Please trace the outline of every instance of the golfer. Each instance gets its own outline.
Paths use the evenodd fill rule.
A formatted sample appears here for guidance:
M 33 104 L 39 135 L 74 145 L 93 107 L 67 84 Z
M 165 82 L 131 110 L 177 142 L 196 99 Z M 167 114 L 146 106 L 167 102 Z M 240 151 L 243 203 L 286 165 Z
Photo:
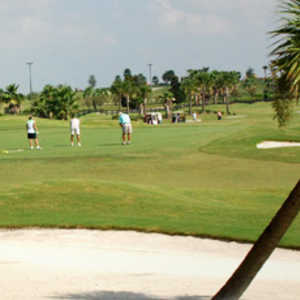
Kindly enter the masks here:
M 70 140 L 71 138 L 71 146 L 74 146 L 74 135 L 76 135 L 77 144 L 80 148 L 81 144 L 80 139 L 80 120 L 77 118 L 76 118 L 74 114 L 71 114 L 70 127 L 70 131 L 71 135 Z
M 40 150 L 40 148 L 38 139 L 37 135 L 38 133 L 38 129 L 37 127 L 35 119 L 34 121 L 32 115 L 29 115 L 28 121 L 26 123 L 27 136 L 28 138 L 30 149 L 32 150 L 34 149 L 33 142 L 35 143 L 36 149 Z
M 119 113 L 119 123 L 122 129 L 122 144 L 125 145 L 126 143 L 126 135 L 127 137 L 127 144 L 131 144 L 131 140 L 132 130 L 131 120 L 128 114 L 127 114 L 120 112 Z

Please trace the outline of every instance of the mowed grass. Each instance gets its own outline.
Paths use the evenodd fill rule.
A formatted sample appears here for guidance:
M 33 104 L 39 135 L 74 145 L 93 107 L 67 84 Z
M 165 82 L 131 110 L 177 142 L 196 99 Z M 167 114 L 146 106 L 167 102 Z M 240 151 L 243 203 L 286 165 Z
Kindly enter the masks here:
M 255 241 L 289 194 L 299 178 L 300 148 L 257 150 L 256 143 L 266 140 L 287 140 L 300 141 L 300 115 L 295 114 L 295 118 L 288 129 L 280 130 L 272 119 L 272 110 L 269 104 L 234 105 L 231 109 L 237 114 L 217 122 L 215 114 L 202 115 L 202 123 L 171 124 L 166 122 L 161 126 L 150 126 L 134 122 L 133 145 L 121 146 L 119 125 L 109 117 L 94 114 L 83 117 L 81 131 L 83 147 L 70 147 L 68 122 L 38 119 L 42 151 L 28 151 L 25 128 L 26 117 L 0 117 L 0 227 L 11 228 L 39 226 L 48 227 L 111 229 L 127 229 L 199 236 L 242 241 Z M 300 248 L 300 218 L 298 217 L 282 241 L 280 246 Z

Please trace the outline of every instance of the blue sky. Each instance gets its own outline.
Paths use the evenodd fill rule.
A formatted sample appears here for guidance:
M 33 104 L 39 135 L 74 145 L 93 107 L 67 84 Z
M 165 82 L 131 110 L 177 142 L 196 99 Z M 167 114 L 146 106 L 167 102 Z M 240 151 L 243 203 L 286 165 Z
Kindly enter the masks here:
M 180 76 L 185 75 L 187 69 L 199 68 L 207 66 L 212 69 L 237 70 L 243 73 L 251 66 L 259 76 L 263 74 L 262 66 L 269 61 L 268 55 L 272 42 L 267 32 L 277 27 L 279 17 L 276 13 L 279 0 L 70 0 L 1 0 L 0 5 L 1 44 L 0 53 L 0 89 L 11 83 L 20 84 L 20 91 L 28 93 L 29 89 L 28 61 L 33 61 L 32 70 L 32 83 L 34 91 L 39 91 L 47 84 L 67 84 L 77 88 L 86 88 L 89 75 L 95 75 L 98 87 L 109 86 L 115 77 L 128 67 L 135 73 L 142 73 L 148 77 L 148 64 L 152 63 L 152 75 L 160 76 L 167 70 L 172 69 Z

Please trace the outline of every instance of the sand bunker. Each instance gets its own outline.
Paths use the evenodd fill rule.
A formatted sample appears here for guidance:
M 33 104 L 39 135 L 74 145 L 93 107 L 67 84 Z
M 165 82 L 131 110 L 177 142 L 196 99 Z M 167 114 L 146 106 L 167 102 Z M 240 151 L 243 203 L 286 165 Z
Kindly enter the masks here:
M 289 142 L 269 141 L 265 141 L 256 145 L 257 148 L 260 149 L 280 148 L 283 147 L 299 147 L 300 145 L 300 143 L 294 142 Z
M 30 230 L 0 230 L 0 275 L 1 299 L 10 300 L 66 300 L 177 300 L 209 300 L 214 293 L 221 287 L 240 263 L 250 248 L 250 244 L 242 244 L 190 237 L 170 236 L 159 234 L 148 234 L 126 231 L 69 230 L 34 229 Z M 300 291 L 300 251 L 276 249 L 246 292 L 240 300 L 292 300 L 299 299 Z

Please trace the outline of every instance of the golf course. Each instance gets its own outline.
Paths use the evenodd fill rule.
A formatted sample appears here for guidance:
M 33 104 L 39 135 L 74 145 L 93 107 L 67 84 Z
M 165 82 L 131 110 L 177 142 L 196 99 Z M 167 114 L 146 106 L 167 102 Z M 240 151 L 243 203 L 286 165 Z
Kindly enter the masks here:
M 81 117 L 81 129 L 82 147 L 71 147 L 68 121 L 35 118 L 39 131 L 40 150 L 29 150 L 25 127 L 27 116 L 4 115 L 0 117 L 1 146 L 0 151 L 0 228 L 74 228 L 131 230 L 162 233 L 173 235 L 187 235 L 245 242 L 254 242 L 270 221 L 299 179 L 300 147 L 257 149 L 256 144 L 265 141 L 291 141 L 300 142 L 300 116 L 295 107 L 294 117 L 287 128 L 279 129 L 270 103 L 261 102 L 252 104 L 232 104 L 231 111 L 235 114 L 225 115 L 219 122 L 214 113 L 200 114 L 201 122 L 192 122 L 172 124 L 165 118 L 160 126 L 149 125 L 139 121 L 133 121 L 132 145 L 121 145 L 121 131 L 117 120 L 113 120 L 111 115 L 91 113 Z M 280 243 L 282 247 L 300 249 L 300 220 L 299 215 Z M 212 106 L 211 110 L 224 109 L 222 105 Z

